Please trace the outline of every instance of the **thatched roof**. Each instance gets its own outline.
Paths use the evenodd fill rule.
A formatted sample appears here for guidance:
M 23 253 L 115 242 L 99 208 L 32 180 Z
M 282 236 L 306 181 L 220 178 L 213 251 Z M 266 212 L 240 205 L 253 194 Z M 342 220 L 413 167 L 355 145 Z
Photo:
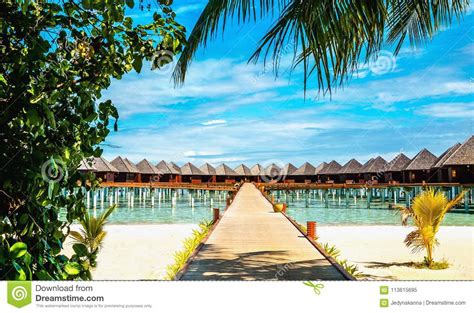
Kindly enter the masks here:
M 96 157 L 93 162 L 94 164 L 94 166 L 97 172 L 119 172 L 119 170 L 104 158 L 102 157 Z
M 281 168 L 275 164 L 273 163 L 269 165 L 264 169 L 264 171 L 265 175 L 270 177 L 274 177 L 282 175 L 281 174 Z
M 82 159 L 79 166 L 77 169 L 79 171 L 95 172 L 96 170 L 95 166 L 94 165 L 94 160 L 92 159 Z
M 472 136 L 461 145 L 446 161 L 443 165 L 473 165 L 474 163 L 474 136 Z
M 167 164 L 169 168 L 172 172 L 172 174 L 179 174 L 177 175 L 181 174 L 181 169 L 178 165 L 173 162 L 171 162 L 167 163 Z
M 137 163 L 136 167 L 137 167 L 141 174 L 146 174 L 157 175 L 162 173 L 153 165 L 148 161 L 149 160 L 144 159 L 143 160 L 138 163 Z
M 326 175 L 337 174 L 342 167 L 339 163 L 334 160 L 333 160 L 321 169 L 318 174 Z
M 239 176 L 239 174 L 237 173 L 228 166 L 226 164 L 222 164 L 216 168 L 216 175 L 221 176 Z
M 240 175 L 238 176 L 251 176 L 252 174 L 250 168 L 249 168 L 243 164 L 241 164 L 235 168 L 234 171 Z
M 212 176 L 216 175 L 216 171 L 214 167 L 207 163 L 204 163 L 199 169 L 206 175 Z
M 422 149 L 412 160 L 408 165 L 405 170 L 429 170 L 437 160 L 437 157 L 431 153 L 431 152 L 426 149 Z
M 384 172 L 386 168 L 387 164 L 387 161 L 381 157 L 379 155 L 378 157 L 374 159 L 369 163 L 365 166 L 363 167 L 362 172 L 363 173 L 375 173 Z
M 204 173 L 194 165 L 192 163 L 188 162 L 182 166 L 180 170 L 182 175 L 197 175 L 202 176 L 207 174 Z
M 293 175 L 293 174 L 297 169 L 293 164 L 289 163 L 288 162 L 281 170 L 281 174 L 285 176 L 289 176 Z
M 290 175 L 295 176 L 308 176 L 315 175 L 315 171 L 316 169 L 313 165 L 308 162 L 306 162 L 302 165 L 295 171 Z
M 257 164 L 254 165 L 250 170 L 251 170 L 251 174 L 254 176 L 259 176 L 263 174 L 263 169 L 261 165 L 257 163 Z
M 433 168 L 441 168 L 447 159 L 451 157 L 451 156 L 461 145 L 460 143 L 456 143 L 456 144 L 450 147 L 438 158 L 436 162 L 433 166 Z
M 139 173 L 139 171 L 134 164 L 127 159 L 126 158 L 124 159 L 121 157 L 119 156 L 110 162 L 119 172 L 124 173 Z
M 322 162 L 322 163 L 318 165 L 315 169 L 315 174 L 319 174 L 324 168 L 325 166 L 326 168 L 327 164 L 326 162 Z
M 362 170 L 363 165 L 356 160 L 355 159 L 351 159 L 343 166 L 341 168 L 338 173 L 339 174 L 356 174 L 361 173 L 361 168 Z
M 173 174 L 173 171 L 169 168 L 168 163 L 163 160 L 156 165 L 156 168 L 159 170 L 160 174 Z
M 401 153 L 396 156 L 389 162 L 387 164 L 385 168 L 386 173 L 387 172 L 394 172 L 403 171 L 408 165 L 411 161 L 405 154 Z

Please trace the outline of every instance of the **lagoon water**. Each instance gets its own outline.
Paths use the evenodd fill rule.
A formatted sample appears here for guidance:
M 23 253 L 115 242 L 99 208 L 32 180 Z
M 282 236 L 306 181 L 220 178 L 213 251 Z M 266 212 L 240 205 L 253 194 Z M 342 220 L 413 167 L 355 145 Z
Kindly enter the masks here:
M 213 208 L 225 209 L 227 192 L 186 190 L 171 191 L 162 189 L 160 197 L 157 189 L 153 202 L 149 193 L 140 197 L 136 191 L 132 202 L 127 193 L 120 193 L 118 197 L 118 206 L 109 219 L 109 224 L 196 224 L 206 220 L 211 220 L 213 215 Z M 276 201 L 288 203 L 287 213 L 298 222 L 304 224 L 308 221 L 317 221 L 319 225 L 400 225 L 400 218 L 396 210 L 388 208 L 395 203 L 387 199 L 383 204 L 379 198 L 372 200 L 368 209 L 366 197 L 347 198 L 329 195 L 326 202 L 319 192 L 312 191 L 307 196 L 302 192 L 292 192 L 287 195 L 282 192 L 273 192 Z M 474 226 L 474 214 L 460 213 L 448 213 L 442 225 L 461 226 Z M 111 203 L 109 197 L 105 195 L 103 204 L 97 194 L 96 201 L 96 209 L 94 210 L 93 199 L 92 195 L 89 201 L 90 213 L 98 214 Z M 400 199 L 397 204 L 404 205 L 404 200 Z
M 108 220 L 108 224 L 197 224 L 203 221 L 212 219 L 213 213 L 213 208 L 220 208 L 221 210 L 225 209 L 227 193 L 223 192 L 186 190 L 171 191 L 169 190 L 163 191 L 159 197 L 159 190 L 157 190 L 152 201 L 151 194 L 142 195 L 140 198 L 136 191 L 133 197 L 133 204 L 126 193 L 119 194 L 117 207 Z M 99 215 L 103 208 L 107 208 L 110 204 L 109 197 L 106 197 L 102 206 L 99 196 L 94 211 L 93 206 L 93 199 L 90 200 L 90 213 Z
M 317 194 L 310 194 L 307 200 L 305 195 L 301 194 L 298 196 L 293 192 L 288 197 L 285 195 L 274 193 L 275 201 L 288 202 L 287 214 L 300 223 L 305 225 L 307 221 L 315 221 L 320 225 L 336 226 L 339 225 L 401 225 L 400 216 L 395 209 L 389 208 L 395 204 L 386 200 L 383 204 L 378 198 L 371 201 L 370 208 L 367 208 L 367 202 L 366 198 L 356 197 L 355 201 L 353 197 L 349 197 L 348 201 L 342 196 L 340 200 L 337 196 L 330 195 L 326 202 L 322 197 Z M 451 226 L 474 226 L 474 214 L 463 213 L 461 208 L 461 213 L 448 213 L 442 225 Z M 397 205 L 405 205 L 405 201 L 398 201 Z

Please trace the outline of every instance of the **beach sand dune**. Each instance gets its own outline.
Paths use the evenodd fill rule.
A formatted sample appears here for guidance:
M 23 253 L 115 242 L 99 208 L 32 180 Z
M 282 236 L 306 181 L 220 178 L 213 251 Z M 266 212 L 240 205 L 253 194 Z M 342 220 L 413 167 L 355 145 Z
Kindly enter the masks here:
M 434 249 L 434 261 L 447 260 L 450 265 L 449 269 L 439 270 L 417 269 L 409 266 L 411 262 L 421 262 L 425 256 L 424 252 L 413 254 L 410 248 L 407 248 L 403 242 L 406 236 L 413 228 L 398 226 L 322 226 L 318 228 L 319 242 L 334 245 L 341 251 L 340 259 L 347 259 L 350 263 L 358 265 L 360 271 L 367 275 L 364 279 L 390 280 L 474 280 L 474 227 L 452 226 L 442 226 L 438 232 L 439 246 Z

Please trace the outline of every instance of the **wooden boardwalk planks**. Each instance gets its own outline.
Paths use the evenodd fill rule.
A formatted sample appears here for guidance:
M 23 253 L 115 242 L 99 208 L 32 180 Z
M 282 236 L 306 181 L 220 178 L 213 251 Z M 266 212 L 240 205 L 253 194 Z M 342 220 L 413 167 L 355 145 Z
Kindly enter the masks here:
M 245 183 L 241 188 L 234 200 L 206 242 L 181 277 L 181 280 L 320 280 L 343 280 L 347 279 L 281 214 L 273 213 L 272 205 L 268 202 L 253 184 Z

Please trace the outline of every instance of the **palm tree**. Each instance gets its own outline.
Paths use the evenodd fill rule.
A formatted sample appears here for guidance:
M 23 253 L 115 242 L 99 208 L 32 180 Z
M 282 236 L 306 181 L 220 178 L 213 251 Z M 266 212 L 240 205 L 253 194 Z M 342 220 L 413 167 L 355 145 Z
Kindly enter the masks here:
M 429 188 L 419 194 L 413 199 L 411 206 L 398 208 L 402 218 L 402 225 L 407 226 L 409 218 L 413 220 L 416 229 L 409 233 L 404 241 L 407 247 L 412 247 L 412 252 L 417 252 L 422 250 L 426 250 L 425 264 L 430 268 L 433 263 L 433 247 L 438 244 L 438 240 L 436 239 L 436 235 L 443 220 L 447 212 L 453 207 L 460 202 L 466 192 L 462 192 L 452 200 L 448 201 L 447 197 L 441 191 L 437 191 L 433 188 Z
M 73 239 L 74 243 L 84 244 L 87 247 L 89 256 L 93 256 L 90 261 L 92 267 L 95 267 L 95 257 L 102 246 L 105 237 L 107 233 L 104 229 L 107 219 L 110 215 L 115 209 L 117 205 L 113 205 L 100 214 L 98 217 L 92 217 L 87 209 L 85 213 L 81 218 L 80 223 L 83 228 L 79 231 L 70 231 L 69 234 Z
M 190 35 L 174 71 L 173 76 L 176 84 L 183 84 L 187 70 L 198 48 L 207 44 L 210 40 L 214 39 L 219 31 L 223 31 L 229 19 L 236 19 L 238 23 L 255 22 L 260 19 L 271 17 L 275 19 L 274 23 L 261 39 L 249 61 L 257 61 L 262 54 L 265 62 L 270 55 L 276 76 L 282 55 L 289 49 L 293 54 L 292 69 L 301 63 L 304 70 L 304 87 L 306 92 L 307 81 L 313 73 L 317 76 L 318 91 L 331 92 L 332 85 L 343 84 L 358 68 L 361 61 L 365 64 L 377 56 L 381 49 L 387 44 L 393 46 L 395 56 L 407 37 L 411 45 L 421 45 L 441 28 L 451 24 L 454 19 L 460 19 L 469 6 L 469 0 L 432 1 L 426 0 L 376 0 L 370 1 L 346 0 L 210 0 L 204 9 Z

